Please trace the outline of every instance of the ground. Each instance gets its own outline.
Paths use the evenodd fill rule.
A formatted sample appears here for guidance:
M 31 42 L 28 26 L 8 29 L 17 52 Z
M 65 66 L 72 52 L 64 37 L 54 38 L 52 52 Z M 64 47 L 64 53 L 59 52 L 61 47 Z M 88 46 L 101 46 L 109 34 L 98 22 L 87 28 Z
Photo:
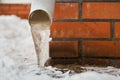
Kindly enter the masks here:
M 0 80 L 120 80 L 120 70 L 119 68 L 115 68 L 110 66 L 106 67 L 92 67 L 88 66 L 88 67 L 79 66 L 78 68 L 82 70 L 80 71 L 78 72 L 80 73 L 77 73 L 72 70 L 63 68 L 64 69 L 60 69 L 53 67 L 50 66 L 46 67 L 38 67 L 36 64 L 36 55 L 32 38 L 31 34 L 30 27 L 27 20 L 23 20 L 13 15 L 11 16 L 0 16 Z M 74 66 L 73 64 L 72 66 Z

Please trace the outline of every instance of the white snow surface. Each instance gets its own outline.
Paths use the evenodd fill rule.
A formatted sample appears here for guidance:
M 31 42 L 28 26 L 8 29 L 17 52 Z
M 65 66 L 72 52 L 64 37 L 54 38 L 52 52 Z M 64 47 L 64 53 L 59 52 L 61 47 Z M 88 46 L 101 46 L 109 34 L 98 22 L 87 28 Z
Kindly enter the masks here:
M 105 67 L 107 68 L 99 67 L 84 67 L 87 71 L 77 74 L 69 74 L 70 71 L 69 70 L 64 73 L 60 71 L 56 70 L 57 69 L 50 66 L 48 67 L 42 67 L 38 68 L 36 64 L 36 55 L 35 51 L 31 34 L 30 27 L 27 20 L 23 20 L 13 15 L 11 16 L 6 16 L 2 15 L 1 17 L 0 15 L 0 80 L 120 80 L 120 69 L 112 67 Z

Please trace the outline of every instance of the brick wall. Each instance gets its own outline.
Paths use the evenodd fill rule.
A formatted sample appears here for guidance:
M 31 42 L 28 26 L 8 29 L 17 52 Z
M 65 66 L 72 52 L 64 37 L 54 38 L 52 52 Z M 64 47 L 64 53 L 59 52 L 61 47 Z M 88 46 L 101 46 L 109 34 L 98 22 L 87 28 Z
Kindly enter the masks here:
M 28 17 L 28 16 L 30 9 L 30 4 L 0 4 L 0 15 L 16 15 L 22 18 L 27 19 Z
M 120 67 L 120 21 L 120 2 L 117 1 L 119 0 L 57 0 L 56 6 L 55 8 L 54 21 L 51 27 L 51 36 L 53 39 L 50 43 L 50 55 L 55 63 L 55 64 L 60 63 L 64 63 L 66 64 L 68 60 L 68 63 L 76 63 L 77 60 L 78 64 L 87 65 L 87 64 L 94 65 L 110 65 Z

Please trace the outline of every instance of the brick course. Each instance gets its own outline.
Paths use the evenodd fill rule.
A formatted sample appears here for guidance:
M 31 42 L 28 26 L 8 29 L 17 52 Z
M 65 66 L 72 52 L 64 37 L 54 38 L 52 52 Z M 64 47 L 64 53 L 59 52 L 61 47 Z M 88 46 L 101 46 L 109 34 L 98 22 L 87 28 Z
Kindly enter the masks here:
M 51 37 L 54 38 L 110 38 L 110 23 L 108 22 L 54 22 L 51 27 Z
M 25 19 L 27 19 L 30 11 L 30 4 L 0 4 L 0 15 L 15 15 Z
M 82 11 L 83 13 L 82 14 L 84 19 L 120 19 L 120 14 L 119 16 L 120 12 L 120 3 L 118 2 L 83 2 Z
M 101 40 L 97 41 L 91 41 L 93 40 L 88 41 L 90 40 L 87 40 L 83 41 L 82 47 L 83 51 L 83 52 L 82 56 L 93 57 L 113 57 L 111 58 L 116 57 L 116 58 L 120 57 L 120 41 L 99 41 Z

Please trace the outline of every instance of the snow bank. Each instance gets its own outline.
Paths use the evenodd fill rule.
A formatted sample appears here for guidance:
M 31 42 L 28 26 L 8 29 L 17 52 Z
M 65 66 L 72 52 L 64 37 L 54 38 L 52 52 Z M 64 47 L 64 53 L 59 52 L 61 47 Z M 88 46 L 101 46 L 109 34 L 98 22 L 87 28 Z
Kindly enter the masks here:
M 12 15 L 13 16 L 0 16 L 0 58 L 4 56 L 3 55 L 7 56 L 6 55 L 13 59 L 16 63 L 20 63 L 31 62 L 29 63 L 33 62 L 36 63 L 36 57 L 34 48 L 33 41 L 31 36 L 29 24 L 28 24 L 27 20 L 21 20 L 21 19 L 17 17 Z
M 64 73 L 60 71 L 55 68 L 50 67 L 43 67 L 37 68 L 36 61 L 36 56 L 34 47 L 33 42 L 31 35 L 30 28 L 28 24 L 27 20 L 22 20 L 19 18 L 15 16 L 0 16 L 0 80 L 120 80 L 120 69 L 115 68 L 111 67 L 104 68 L 92 67 L 84 67 L 87 71 L 82 73 L 76 74 L 70 74 L 70 72 L 69 70 Z

